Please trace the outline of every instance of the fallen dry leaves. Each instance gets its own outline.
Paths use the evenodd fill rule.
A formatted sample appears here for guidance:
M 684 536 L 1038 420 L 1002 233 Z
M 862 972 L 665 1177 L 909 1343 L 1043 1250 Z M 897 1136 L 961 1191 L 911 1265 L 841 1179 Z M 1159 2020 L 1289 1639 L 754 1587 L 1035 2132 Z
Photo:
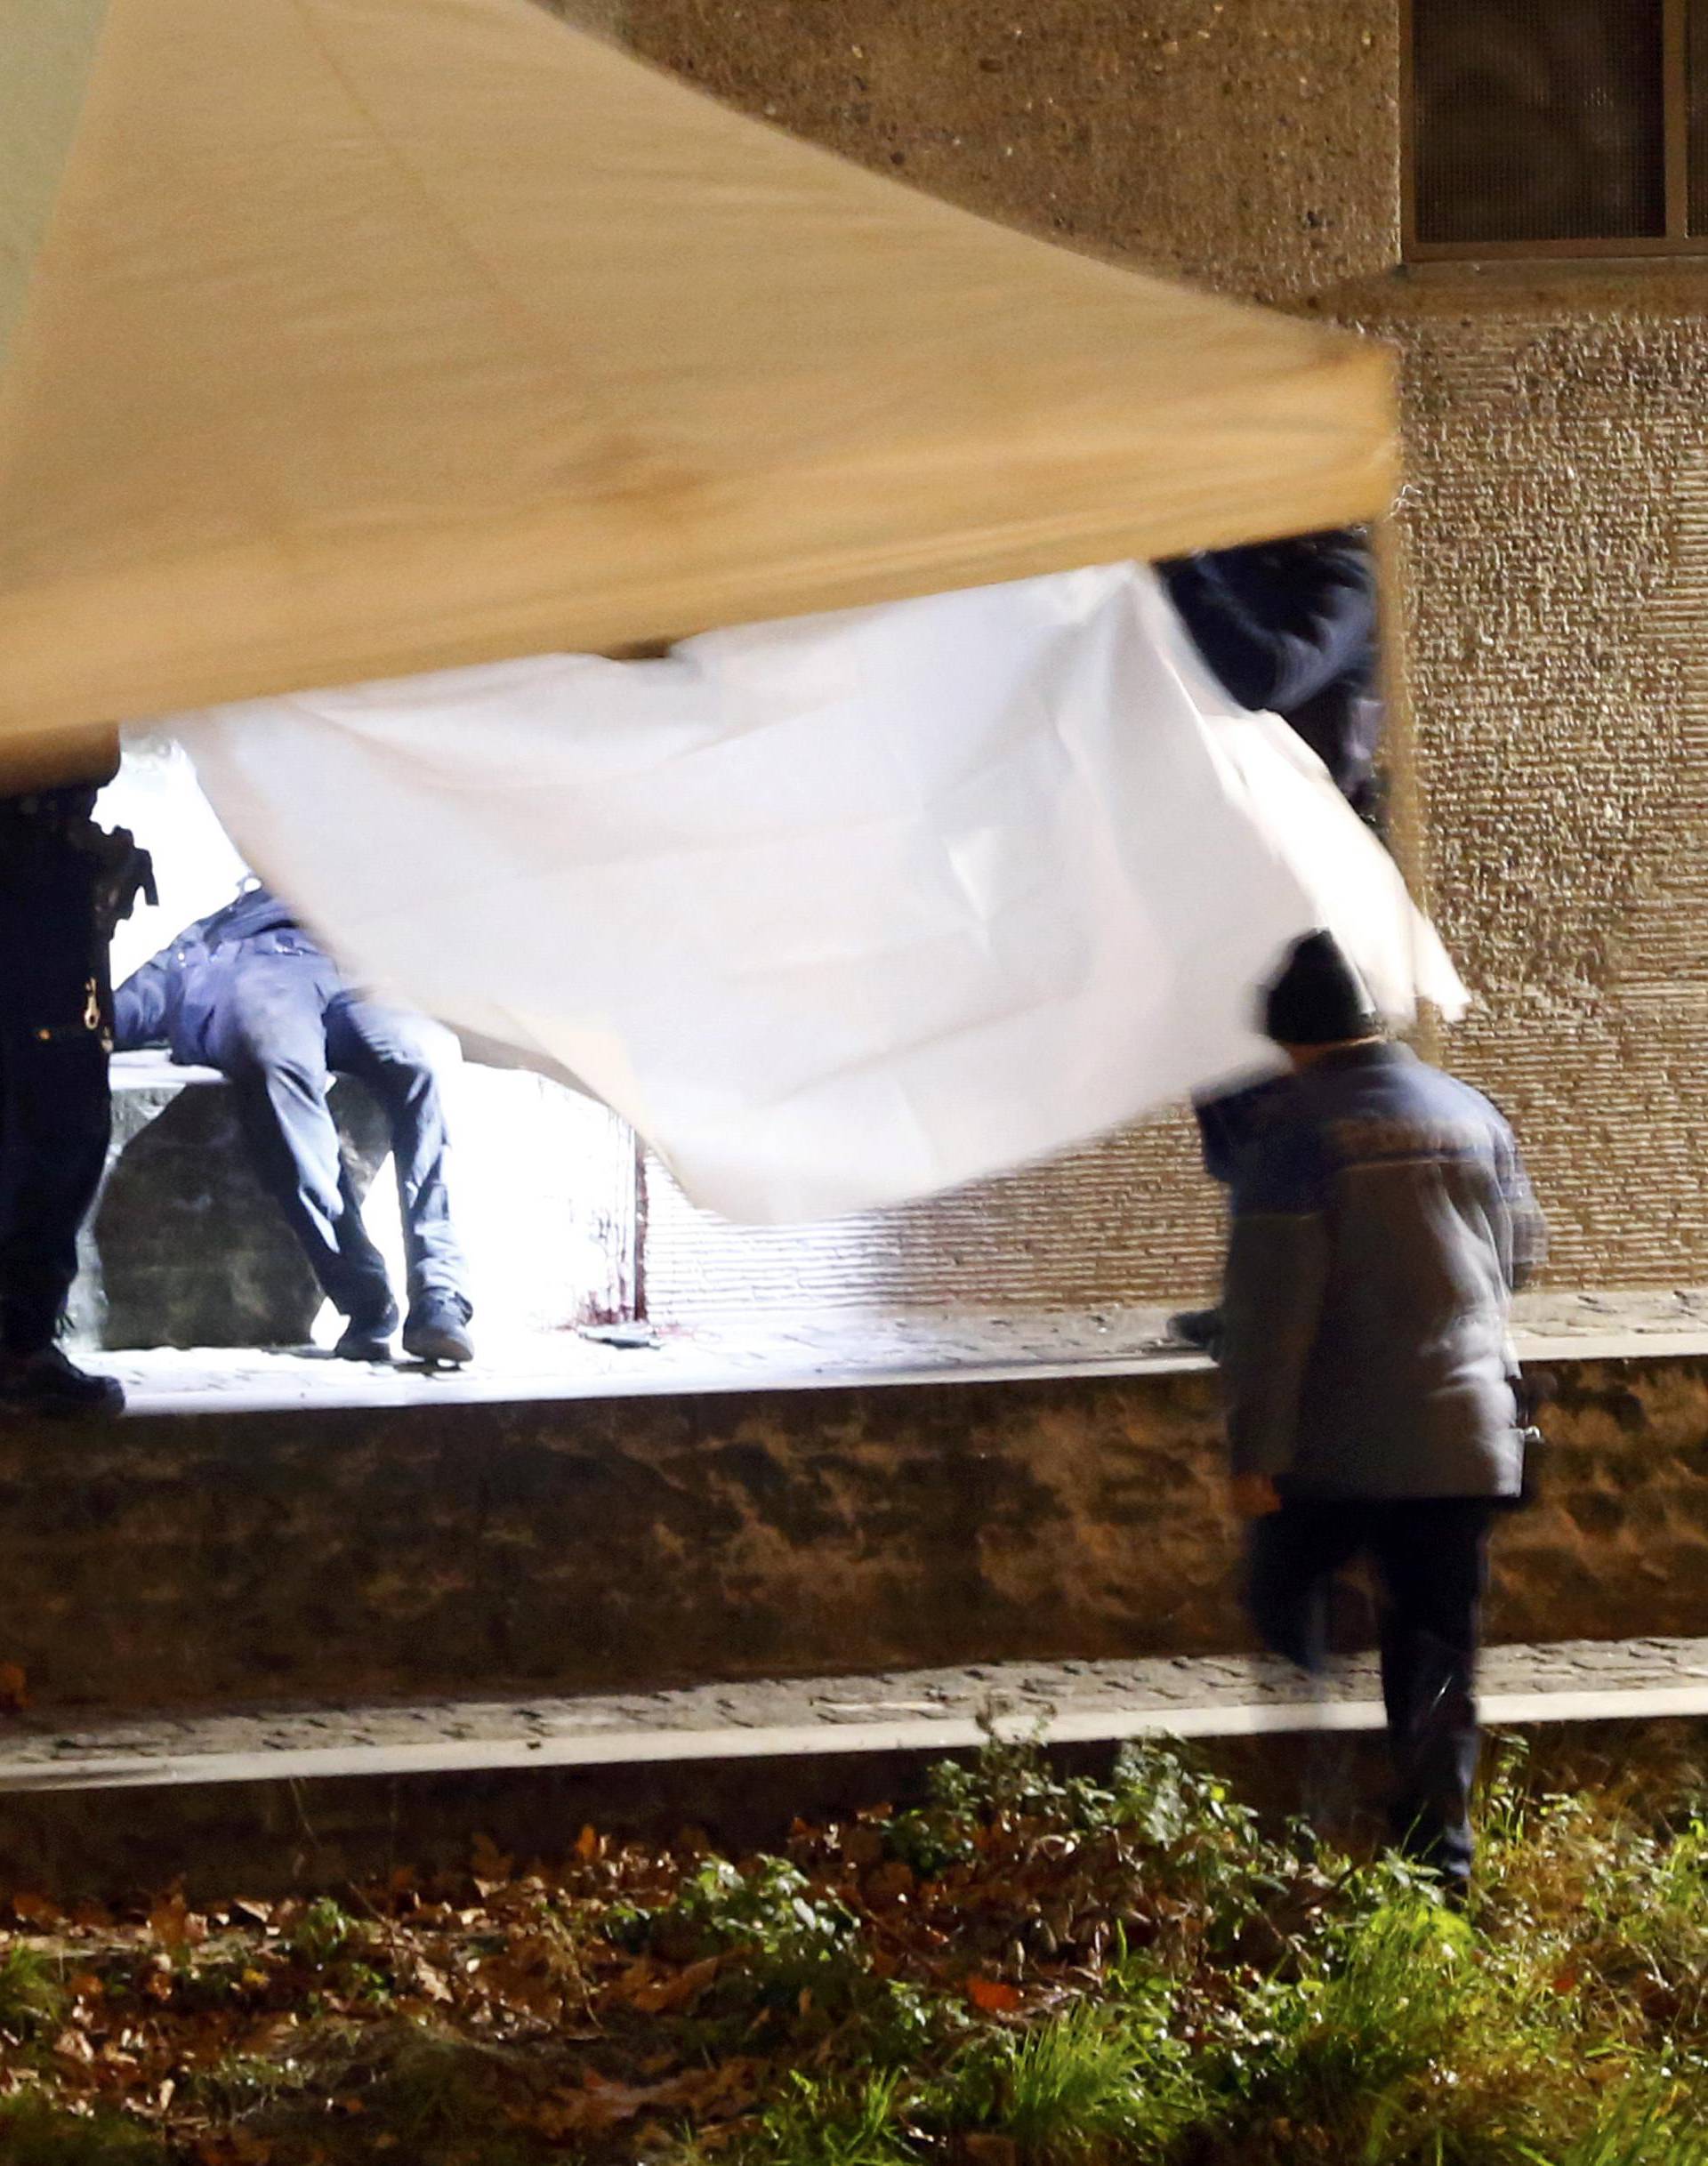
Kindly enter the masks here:
M 433 1880 L 406 1870 L 337 1904 L 245 1896 L 197 1904 L 180 1888 L 126 1914 L 88 1904 L 69 1912 L 38 1892 L 17 1889 L 1 1902 L 0 1961 L 15 1949 L 34 1991 L 0 1999 L 0 2101 L 31 2088 L 75 2110 L 117 2109 L 159 2136 L 165 2158 L 196 2166 L 341 2166 L 344 2158 L 418 2149 L 387 2126 L 392 2091 L 423 2052 L 437 2057 L 497 2130 L 537 2146 L 636 2158 L 688 2126 L 706 2150 L 722 2147 L 786 2089 L 791 2068 L 818 2069 L 851 2019 L 849 1993 L 882 1993 L 898 1981 L 998 2025 L 1052 2006 L 1075 1965 L 1095 1964 L 1116 1904 L 1132 1909 L 1133 1870 L 1119 1846 L 1058 1839 L 1019 1820 L 981 1826 L 934 1870 L 895 1853 L 877 1814 L 825 1830 L 796 1827 L 786 1857 L 731 1873 L 695 1835 L 669 1850 L 621 1843 L 584 1827 L 559 1869 L 528 1869 L 481 1838 L 463 1872 Z M 1003 2154 L 966 2151 L 969 2166 L 1011 2166 Z

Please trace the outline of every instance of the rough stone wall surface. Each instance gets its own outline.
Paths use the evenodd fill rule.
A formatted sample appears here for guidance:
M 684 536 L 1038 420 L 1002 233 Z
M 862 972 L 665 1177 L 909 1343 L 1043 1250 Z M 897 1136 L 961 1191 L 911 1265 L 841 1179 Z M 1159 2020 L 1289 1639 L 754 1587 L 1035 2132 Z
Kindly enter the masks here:
M 690 1204 L 657 1164 L 649 1165 L 645 1278 L 649 1314 L 657 1322 L 715 1325 L 737 1316 L 781 1324 L 793 1316 L 885 1317 L 901 1311 L 1050 1308 L 1077 1310 L 1209 1290 L 1219 1265 L 1224 1225 L 1221 1197 L 1201 1173 L 1196 1130 L 1183 1116 L 1142 1125 L 1055 1163 L 872 1216 L 785 1228 L 734 1227 Z
M 1409 458 L 1410 632 L 1438 914 L 1485 1007 L 1447 1040 L 1447 1058 L 1507 1106 L 1521 1128 L 1555 1231 L 1554 1276 L 1583 1284 L 1684 1284 L 1708 1277 L 1708 1188 L 1698 1138 L 1708 1123 L 1708 880 L 1699 855 L 1708 799 L 1708 342 L 1701 328 L 1708 270 L 1398 270 L 1397 0 L 629 0 L 624 35 L 636 50 L 737 105 L 982 212 L 1229 288 L 1366 325 L 1403 348 Z M 1182 1123 L 1158 1123 L 1039 1171 L 880 1219 L 784 1236 L 721 1228 L 655 1182 L 649 1279 L 654 1314 L 708 1319 L 730 1308 L 1063 1305 L 1188 1296 L 1214 1272 L 1221 1221 Z
M 737 106 L 987 215 L 1269 298 L 1301 298 L 1390 263 L 1398 251 L 1397 17 L 1377 0 L 628 0 L 624 36 L 632 47 Z
M 1207 1371 L 1108 1378 L 382 1409 L 136 1418 L 110 1431 L 0 1431 L 0 1660 L 24 1667 L 37 1705 L 178 1706 L 457 1694 L 648 1690 L 674 1684 L 1019 1660 L 1215 1653 L 1248 1645 L 1235 1598 L 1237 1537 L 1225 1512 L 1217 1385 Z M 1553 1446 L 1542 1506 L 1504 1528 L 1490 1637 L 1523 1640 L 1708 1634 L 1708 1358 L 1566 1364 L 1549 1424 Z
M 1461 270 L 1400 279 L 1369 307 L 1368 320 L 1401 336 L 1406 352 L 1412 656 L 1438 918 L 1485 1005 L 1449 1036 L 1450 1059 L 1499 1099 L 1519 1124 L 1554 1228 L 1553 1276 L 1567 1284 L 1688 1283 L 1708 1266 L 1708 1071 L 1704 1027 L 1708 1008 L 1708 345 L 1700 314 L 1708 281 L 1632 270 L 1621 281 L 1573 279 L 1539 287 Z

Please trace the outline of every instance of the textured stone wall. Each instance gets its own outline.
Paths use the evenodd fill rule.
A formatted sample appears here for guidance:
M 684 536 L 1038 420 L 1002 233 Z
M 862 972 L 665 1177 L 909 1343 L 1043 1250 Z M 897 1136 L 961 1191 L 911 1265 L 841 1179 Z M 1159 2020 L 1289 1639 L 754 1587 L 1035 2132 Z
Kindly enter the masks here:
M 1708 502 L 1704 488 L 1707 270 L 1399 271 L 1397 0 L 629 0 L 622 29 L 634 48 L 739 106 L 984 213 L 1238 291 L 1364 324 L 1399 342 L 1406 358 L 1412 639 L 1438 914 L 1486 1006 L 1448 1041 L 1448 1058 L 1503 1101 L 1520 1123 L 1556 1231 L 1555 1276 L 1577 1284 L 1686 1283 L 1708 1277 L 1708 1201 L 1698 1137 L 1708 1123 L 1708 881 L 1698 855 L 1708 821 Z M 785 1236 L 720 1228 L 655 1181 L 649 1283 L 655 1313 L 711 1319 L 735 1308 L 1081 1305 L 1186 1296 L 1213 1273 L 1221 1221 L 1181 1125 L 1160 1123 L 1046 1169 L 874 1220 Z
M 1218 1392 L 1206 1370 L 1119 1378 L 383 1409 L 138 1418 L 110 1430 L 0 1429 L 0 1663 L 22 1665 L 42 1711 L 85 1703 L 166 1706 L 454 1693 L 650 1689 L 678 1683 L 1028 1659 L 1212 1653 L 1248 1645 L 1236 1601 L 1237 1535 L 1225 1513 Z M 1505 1527 L 1489 1633 L 1494 1640 L 1708 1634 L 1708 1360 L 1574 1363 L 1562 1368 L 1543 1506 Z
M 645 1279 L 649 1313 L 655 1320 L 711 1326 L 756 1317 L 773 1327 L 796 1314 L 883 1317 L 898 1311 L 1064 1308 L 1082 1311 L 1109 1304 L 1188 1299 L 1212 1287 L 1221 1256 L 1223 1220 L 1220 1195 L 1200 1172 L 1196 1130 L 1184 1115 L 1147 1123 L 1052 1164 L 883 1213 L 793 1228 L 733 1227 L 689 1204 L 663 1169 L 649 1165 Z
M 1406 345 L 1414 659 L 1422 768 L 1430 792 L 1437 914 L 1486 1006 L 1452 1035 L 1451 1058 L 1507 1107 L 1522 1131 L 1554 1227 L 1554 1276 L 1576 1284 L 1691 1283 L 1708 1273 L 1708 1067 L 1704 1027 L 1708 1013 L 1708 342 L 1701 318 L 1708 275 L 1627 272 L 1537 283 L 1457 270 L 1405 278 L 1356 304 Z
M 1300 298 L 1389 264 L 1398 253 L 1397 18 L 1379 0 L 627 0 L 623 31 L 632 48 L 733 103 L 923 189 L 1001 220 L 1269 298 Z

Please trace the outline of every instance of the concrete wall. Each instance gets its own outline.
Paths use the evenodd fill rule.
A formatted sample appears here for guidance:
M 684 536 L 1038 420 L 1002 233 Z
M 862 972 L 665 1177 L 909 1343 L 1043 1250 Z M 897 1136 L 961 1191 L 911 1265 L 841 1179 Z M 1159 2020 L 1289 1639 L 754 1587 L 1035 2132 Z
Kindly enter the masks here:
M 737 104 L 976 210 L 1264 298 L 1369 325 L 1404 347 L 1411 479 L 1405 509 L 1415 563 L 1409 607 L 1440 917 L 1486 1009 L 1451 1038 L 1449 1059 L 1506 1104 L 1522 1127 L 1556 1231 L 1556 1276 L 1576 1284 L 1685 1283 L 1708 1278 L 1708 1202 L 1697 1137 L 1708 1123 L 1708 880 L 1698 858 L 1708 824 L 1708 341 L 1701 326 L 1708 270 L 1399 271 L 1397 0 L 628 0 L 622 28 L 635 49 Z M 713 1318 L 732 1308 L 1068 1305 L 1185 1296 L 1213 1271 L 1221 1223 L 1181 1129 L 1164 1123 L 1052 1167 L 889 1218 L 786 1236 L 723 1230 L 655 1184 L 649 1273 L 654 1312 Z

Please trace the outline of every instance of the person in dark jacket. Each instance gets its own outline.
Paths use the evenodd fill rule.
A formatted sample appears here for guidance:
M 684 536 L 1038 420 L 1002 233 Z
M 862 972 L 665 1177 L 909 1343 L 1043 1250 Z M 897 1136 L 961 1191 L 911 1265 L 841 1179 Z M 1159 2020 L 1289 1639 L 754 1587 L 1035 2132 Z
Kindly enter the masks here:
M 1356 530 L 1341 529 L 1172 560 L 1157 567 L 1164 584 L 1201 656 L 1232 699 L 1249 711 L 1276 713 L 1317 753 L 1341 793 L 1363 817 L 1374 818 L 1378 804 L 1376 766 L 1382 713 L 1377 692 L 1377 583 L 1370 549 Z
M 1486 1098 L 1383 1038 L 1368 992 L 1333 938 L 1318 932 L 1298 943 L 1266 996 L 1265 1030 L 1287 1053 L 1298 1080 L 1237 1161 L 1224 1290 L 1222 1365 L 1234 1507 L 1249 1524 L 1247 1595 L 1254 1624 L 1267 1646 L 1315 1671 L 1325 1658 L 1326 1597 L 1333 1577 L 1360 1552 L 1373 1559 L 1380 1582 L 1382 1687 L 1396 1773 L 1395 1832 L 1403 1847 L 1462 1888 L 1473 1861 L 1469 1802 L 1477 1752 L 1474 1678 L 1489 1533 L 1499 1510 L 1521 1494 L 1525 1436 L 1509 1327 L 1510 1296 L 1541 1260 L 1546 1235 L 1510 1128 Z
M 0 799 L 0 1411 L 109 1417 L 123 1412 L 125 1394 L 116 1379 L 86 1373 L 70 1362 L 55 1341 L 77 1266 L 77 1236 L 102 1178 L 110 1131 L 108 1063 L 112 1041 L 107 942 L 148 876 L 147 859 L 122 830 L 109 835 L 92 822 L 95 796 L 117 767 L 117 743 L 86 777 Z
M 417 1017 L 377 1004 L 357 993 L 280 899 L 259 885 L 187 930 L 117 988 L 115 1043 L 121 1051 L 163 1043 L 180 1064 L 214 1066 L 230 1078 L 256 1172 L 283 1210 L 327 1296 L 348 1322 L 335 1350 L 345 1359 L 385 1361 L 399 1317 L 383 1259 L 366 1233 L 326 1098 L 330 1070 L 355 1075 L 376 1095 L 390 1122 L 405 1236 L 410 1305 L 401 1337 L 405 1353 L 428 1362 L 458 1364 L 471 1359 L 465 1265 L 451 1224 L 445 1174 L 447 1135 L 429 1029 Z
M 1374 825 L 1381 810 L 1376 762 L 1382 719 L 1377 680 L 1377 582 L 1371 552 L 1357 530 L 1339 529 L 1164 561 L 1156 569 L 1196 647 L 1230 697 L 1248 710 L 1277 713 L 1322 760 L 1337 788 L 1361 817 Z M 1195 1104 L 1206 1172 L 1227 1186 L 1239 1151 L 1277 1102 L 1277 1085 L 1265 1082 L 1247 1090 L 1200 1099 Z M 1215 1357 L 1221 1348 L 1221 1319 L 1214 1308 L 1182 1311 L 1170 1320 L 1173 1336 Z

